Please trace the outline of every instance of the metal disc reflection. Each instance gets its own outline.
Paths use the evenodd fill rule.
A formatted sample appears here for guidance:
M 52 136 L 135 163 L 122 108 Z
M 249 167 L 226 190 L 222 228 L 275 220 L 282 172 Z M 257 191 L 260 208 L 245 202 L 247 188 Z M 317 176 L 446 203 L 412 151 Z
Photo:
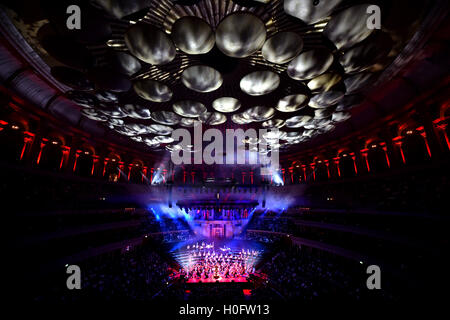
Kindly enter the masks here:
M 183 117 L 193 118 L 197 118 L 198 117 L 202 114 L 208 110 L 206 108 L 202 103 L 188 100 L 183 100 L 185 101 L 180 101 L 173 104 L 173 109 L 175 113 Z
M 373 29 L 368 29 L 367 24 L 368 17 L 367 10 L 369 4 L 362 4 L 351 7 L 340 12 L 331 18 L 326 27 L 323 33 L 333 42 L 338 49 L 344 49 L 349 48 L 367 38 L 373 31 Z
M 294 95 L 289 95 L 279 100 L 279 101 L 276 107 L 277 110 L 283 112 L 292 112 L 300 110 L 304 106 L 308 99 L 308 96 L 301 94 L 296 94 Z
M 104 122 L 108 120 L 108 117 L 105 115 L 93 109 L 85 109 L 81 110 L 81 112 L 84 116 L 92 120 L 98 121 L 100 122 Z
M 371 36 L 362 43 L 357 45 L 346 51 L 344 55 L 339 58 L 339 61 L 346 73 L 352 73 L 362 71 L 370 67 L 386 57 L 392 49 L 393 41 L 389 34 L 381 32 Z
M 225 54 L 232 57 L 241 58 L 251 55 L 262 47 L 266 38 L 266 29 L 264 23 L 259 18 L 252 14 L 240 12 L 229 15 L 221 21 L 216 30 L 216 39 L 217 47 Z
M 151 118 L 156 122 L 160 124 L 167 125 L 175 125 L 179 123 L 181 119 L 178 115 L 170 111 L 156 111 L 158 112 L 153 112 Z
M 242 112 L 237 114 L 233 114 L 231 119 L 234 123 L 242 125 L 244 124 L 248 124 L 252 122 L 253 121 L 249 119 L 244 117 Z
M 174 139 L 172 137 L 162 136 L 155 136 L 154 139 L 157 143 L 166 144 L 168 144 L 174 142 Z
M 303 46 L 303 41 L 301 37 L 297 34 L 293 32 L 280 32 L 268 39 L 264 44 L 262 48 L 262 54 L 265 59 L 270 62 L 278 64 L 283 64 L 288 62 L 295 58 L 302 50 Z
M 241 90 L 250 95 L 255 96 L 264 95 L 269 93 L 277 89 L 280 83 L 280 77 L 275 73 L 271 71 L 255 71 L 243 77 L 240 82 L 240 86 Z
M 308 24 L 312 24 L 317 22 L 327 17 L 333 10 L 342 0 L 311 1 L 297 0 L 284 0 L 284 10 L 286 14 L 293 16 L 303 21 Z
M 159 146 L 160 145 L 158 141 L 156 139 L 147 137 L 143 139 L 143 142 L 150 147 L 155 147 L 155 148 Z
M 286 132 L 286 133 L 283 138 L 283 140 L 287 140 L 289 141 L 299 139 L 302 137 L 302 133 L 298 132 Z
M 124 125 L 124 127 L 131 131 L 133 131 L 136 135 L 140 134 L 139 135 L 151 133 L 151 132 L 148 126 L 140 123 L 129 123 Z
M 243 112 L 242 115 L 245 118 L 252 121 L 258 122 L 265 121 L 270 119 L 274 116 L 275 112 L 275 110 L 276 109 L 262 106 L 256 106 L 251 108 L 250 108 Z
M 332 64 L 334 59 L 332 54 L 326 50 L 322 49 L 312 50 L 306 51 L 302 53 L 289 63 L 287 73 L 290 77 L 296 80 L 308 80 L 313 78 L 327 71 Z
M 117 105 L 109 105 L 103 104 L 105 105 L 99 105 L 97 109 L 102 113 L 112 118 L 124 118 L 128 115 Z
M 225 123 L 227 119 L 226 116 L 218 112 L 206 112 L 199 116 L 199 120 L 203 123 L 209 125 L 217 125 Z
M 265 121 L 260 125 L 264 128 L 281 128 L 285 125 L 285 121 L 280 119 L 272 119 Z
M 214 47 L 215 41 L 215 36 L 210 26 L 203 20 L 194 16 L 186 16 L 179 19 L 173 24 L 171 32 L 173 41 L 178 48 L 188 54 L 204 54 L 210 51 Z
M 165 64 L 171 61 L 175 58 L 176 50 L 172 42 L 165 33 L 149 24 L 140 23 L 134 25 L 129 28 L 125 35 L 125 43 L 131 53 L 139 59 L 150 64 L 157 65 Z
M 131 55 L 127 53 L 118 51 L 111 51 L 108 55 L 112 68 L 118 72 L 130 76 L 136 73 L 140 70 L 142 66 L 138 59 Z
M 118 102 L 119 98 L 117 94 L 109 91 L 103 90 L 99 91 L 95 91 L 97 92 L 94 94 L 98 101 L 106 103 L 114 103 Z
M 172 91 L 169 87 L 164 84 L 160 82 L 148 79 L 143 80 L 139 80 L 134 83 L 134 91 L 142 98 L 150 101 L 157 102 L 164 102 L 169 101 L 172 97 Z
M 326 109 L 316 109 L 314 112 L 314 119 L 325 119 L 331 116 L 332 112 L 332 110 Z
M 314 119 L 310 116 L 306 115 L 301 115 L 303 116 L 295 116 L 290 118 L 286 120 L 286 127 L 291 128 L 299 128 L 304 126 L 311 122 Z
M 342 122 L 349 119 L 351 116 L 351 114 L 347 112 L 334 112 L 332 115 L 332 121 L 337 122 Z
M 132 14 L 141 10 L 142 10 L 148 6 L 148 1 L 144 0 L 132 0 L 122 1 L 118 0 L 114 1 L 108 0 L 93 0 L 104 8 L 108 12 L 115 16 L 115 17 L 120 19 L 124 17 Z
M 133 118 L 140 119 L 150 119 L 151 114 L 149 109 L 139 105 L 133 104 L 125 104 L 122 109 L 128 116 Z
M 213 101 L 212 106 L 216 111 L 227 113 L 229 112 L 233 112 L 237 110 L 241 107 L 241 105 L 240 101 L 232 97 L 222 97 Z
M 138 135 L 138 133 L 136 131 L 132 130 L 125 126 L 121 126 L 123 127 L 115 127 L 114 130 L 115 131 L 118 133 L 129 137 Z
M 199 92 L 209 92 L 213 91 L 217 89 L 222 85 L 223 81 L 221 74 L 216 70 L 208 66 L 203 66 L 199 65 L 197 66 L 192 66 L 184 70 L 182 74 L 181 80 L 186 87 L 192 90 Z
M 180 122 L 180 126 L 187 127 L 193 127 L 196 121 L 197 121 L 196 119 L 188 118 L 181 118 Z
M 334 87 L 341 82 L 342 78 L 342 76 L 336 73 L 326 73 L 314 78 L 307 83 L 308 88 L 312 91 L 328 91 L 332 89 Z
M 164 125 L 158 124 L 153 124 L 148 127 L 149 132 L 152 133 L 159 135 L 168 135 L 172 133 L 173 129 L 173 128 Z
M 329 91 L 327 92 L 321 93 L 316 95 L 311 98 L 308 105 L 313 108 L 319 109 L 328 107 L 336 104 L 337 103 L 344 97 L 344 93 L 339 91 Z

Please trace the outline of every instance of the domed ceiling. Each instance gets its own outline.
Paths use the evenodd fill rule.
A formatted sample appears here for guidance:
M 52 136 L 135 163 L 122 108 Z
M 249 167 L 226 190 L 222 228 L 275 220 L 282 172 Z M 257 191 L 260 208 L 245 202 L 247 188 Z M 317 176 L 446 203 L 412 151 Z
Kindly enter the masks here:
M 49 66 L 53 77 L 67 89 L 65 95 L 79 106 L 83 116 L 98 122 L 121 135 L 156 150 L 177 150 L 169 134 L 177 127 L 193 127 L 194 120 L 200 120 L 206 127 L 215 126 L 219 128 L 280 128 L 281 148 L 290 149 L 326 132 L 333 131 L 338 124 L 352 118 L 351 109 L 363 101 L 366 94 L 373 89 L 384 69 L 394 61 L 419 26 L 422 12 L 402 12 L 405 1 L 387 1 L 307 0 L 182 0 L 178 1 L 124 0 L 64 1 L 41 1 L 33 23 L 16 23 L 27 41 Z M 68 30 L 66 8 L 76 3 L 81 9 L 81 30 Z M 367 25 L 369 5 L 377 5 L 382 10 L 382 29 L 369 29 Z M 12 19 L 18 21 L 17 16 L 10 12 Z

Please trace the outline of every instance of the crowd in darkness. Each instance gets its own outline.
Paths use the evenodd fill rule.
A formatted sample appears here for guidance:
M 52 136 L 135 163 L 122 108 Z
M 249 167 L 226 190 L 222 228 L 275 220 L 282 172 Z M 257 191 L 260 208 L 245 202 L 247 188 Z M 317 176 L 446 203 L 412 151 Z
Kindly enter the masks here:
M 69 291 L 61 286 L 52 288 L 52 290 L 35 297 L 35 300 L 52 301 L 110 301 L 121 300 L 146 301 L 154 299 L 199 300 L 210 299 L 254 300 L 258 299 L 277 300 L 301 300 L 305 301 L 338 297 L 355 301 L 364 298 L 365 280 L 362 267 L 356 262 L 345 260 L 332 255 L 322 256 L 322 253 L 305 248 L 283 244 L 278 246 L 271 257 L 262 264 L 259 274 L 268 275 L 264 280 L 256 279 L 246 284 L 251 294 L 243 295 L 242 284 L 235 283 L 225 284 L 190 284 L 175 277 L 176 264 L 168 256 L 158 253 L 156 247 L 144 245 L 92 258 L 80 264 L 82 272 L 82 290 Z
M 341 267 L 328 256 L 327 259 L 323 258 L 307 249 L 302 249 L 297 246 L 287 247 L 278 252 L 263 268 L 263 272 L 270 274 L 270 282 L 282 296 L 289 300 L 294 299 L 311 300 L 316 298 L 347 297 L 353 300 L 357 300 L 361 299 L 361 292 L 365 285 L 363 278 L 356 275 L 361 272 L 362 268 L 354 268 L 358 267 L 356 263 L 352 266 L 356 273 L 352 273 L 348 266 L 353 264 L 347 261 L 345 269 Z M 360 283 L 354 280 L 359 279 Z
M 159 255 L 155 250 L 148 246 L 136 246 L 138 247 L 129 248 L 104 255 L 95 257 L 83 262 L 79 266 L 82 271 L 81 290 L 68 290 L 61 286 L 53 286 L 50 292 L 45 292 L 43 295 L 35 297 L 35 300 L 77 301 L 90 301 L 94 300 L 105 301 L 140 301 L 152 299 L 165 286 L 171 281 L 172 271 L 168 260 Z

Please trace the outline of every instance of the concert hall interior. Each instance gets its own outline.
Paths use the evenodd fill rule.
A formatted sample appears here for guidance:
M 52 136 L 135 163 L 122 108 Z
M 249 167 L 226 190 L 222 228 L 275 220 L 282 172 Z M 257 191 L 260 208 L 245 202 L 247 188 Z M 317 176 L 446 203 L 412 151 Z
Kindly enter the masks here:
M 11 297 L 24 302 L 161 301 L 242 301 L 307 302 L 322 301 L 401 302 L 438 296 L 448 275 L 449 186 L 450 156 L 449 123 L 450 115 L 450 5 L 448 0 L 367 0 L 35 0 L 7 0 L 0 5 L 0 186 L 2 218 L 10 271 L 4 275 Z

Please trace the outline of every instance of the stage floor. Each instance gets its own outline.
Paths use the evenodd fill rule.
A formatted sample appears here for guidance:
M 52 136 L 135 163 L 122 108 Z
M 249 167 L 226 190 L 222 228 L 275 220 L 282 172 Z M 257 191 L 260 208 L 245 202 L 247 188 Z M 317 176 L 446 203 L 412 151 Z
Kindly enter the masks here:
M 223 283 L 232 283 L 230 282 L 239 283 L 243 283 L 247 282 L 247 277 L 241 276 L 242 277 L 228 278 L 220 277 L 219 279 L 207 278 L 197 279 L 195 278 L 191 278 L 186 281 L 188 283 L 218 283 L 216 282 Z

